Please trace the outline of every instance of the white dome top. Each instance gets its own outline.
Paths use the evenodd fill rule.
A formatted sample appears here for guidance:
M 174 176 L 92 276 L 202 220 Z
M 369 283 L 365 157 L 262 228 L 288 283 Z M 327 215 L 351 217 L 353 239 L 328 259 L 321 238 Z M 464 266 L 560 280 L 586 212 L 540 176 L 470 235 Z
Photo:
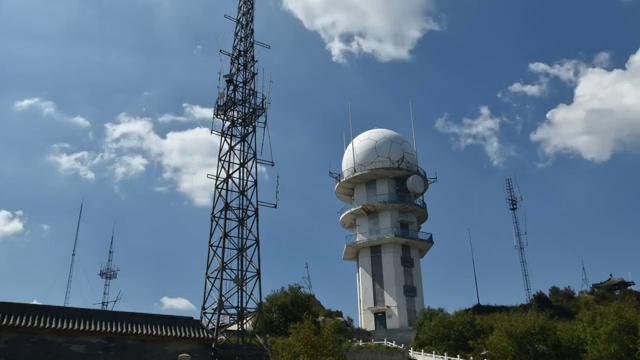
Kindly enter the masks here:
M 394 168 L 415 169 L 418 167 L 416 155 L 412 145 L 399 134 L 393 131 L 386 129 L 373 129 L 360 134 L 354 138 L 345 151 L 342 162 L 342 169 L 343 173 L 348 172 L 352 173 L 379 168 L 386 168 L 390 167 Z

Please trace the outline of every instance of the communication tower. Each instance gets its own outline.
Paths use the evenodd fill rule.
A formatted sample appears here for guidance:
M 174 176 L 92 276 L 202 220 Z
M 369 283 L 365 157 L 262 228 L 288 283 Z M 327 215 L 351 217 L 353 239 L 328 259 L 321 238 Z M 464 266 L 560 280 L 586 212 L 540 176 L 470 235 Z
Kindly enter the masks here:
M 521 228 L 518 211 L 520 204 L 523 200 L 516 182 L 511 177 L 505 177 L 505 187 L 506 199 L 508 207 L 511 212 L 512 217 L 515 247 L 519 256 L 522 274 L 526 297 L 526 301 L 529 302 L 531 298 L 531 292 L 530 279 L 527 262 L 525 249 L 528 244 L 527 239 L 526 226 L 523 232 Z
M 258 165 L 273 166 L 273 161 L 259 159 L 257 153 L 257 133 L 259 129 L 267 132 L 267 120 L 266 113 L 269 102 L 268 96 L 257 90 L 258 67 L 254 52 L 255 44 L 269 49 L 269 46 L 254 39 L 254 24 L 255 0 L 238 0 L 237 17 L 224 16 L 235 23 L 233 46 L 231 52 L 220 50 L 221 54 L 230 57 L 229 73 L 222 75 L 223 82 L 215 106 L 212 133 L 219 137 L 219 149 L 216 174 L 207 176 L 215 181 L 211 218 L 203 300 L 201 312 L 201 321 L 213 334 L 213 358 L 255 359 L 266 357 L 266 336 L 260 324 L 262 299 L 259 223 L 259 206 L 276 207 L 278 202 L 269 203 L 258 200 Z
M 114 301 L 109 301 L 110 281 L 116 279 L 119 271 L 119 269 L 114 268 L 113 263 L 113 246 L 114 234 L 115 226 L 113 227 L 109 251 L 107 264 L 103 266 L 99 274 L 99 275 L 104 281 L 103 295 L 101 305 L 101 310 L 108 310 L 109 304 L 113 302 L 115 307 L 115 303 L 120 300 L 119 295 Z
M 582 261 L 582 275 L 581 290 L 588 291 L 591 287 L 584 264 L 584 261 Z
M 308 263 L 305 263 L 305 270 L 303 278 L 303 286 L 304 288 L 307 292 L 308 293 L 313 295 L 314 293 L 313 292 L 311 278 Z
M 64 304 L 65 307 L 69 305 L 73 273 L 74 269 L 76 252 L 77 247 L 80 224 L 82 215 L 83 205 L 83 198 L 81 202 L 80 210 L 77 225 L 72 253 L 70 267 L 66 289 Z

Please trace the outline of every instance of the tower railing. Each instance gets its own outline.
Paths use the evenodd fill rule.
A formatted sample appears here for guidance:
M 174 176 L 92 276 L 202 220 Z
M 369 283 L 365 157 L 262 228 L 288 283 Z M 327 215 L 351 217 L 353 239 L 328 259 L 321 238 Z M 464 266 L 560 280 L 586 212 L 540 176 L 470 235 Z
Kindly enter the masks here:
M 370 231 L 346 235 L 346 244 L 351 245 L 386 238 L 395 237 L 419 241 L 429 242 L 433 242 L 433 237 L 431 233 L 397 227 L 389 227 L 387 228 L 370 230 Z
M 343 206 L 340 211 L 341 215 L 352 209 L 365 205 L 382 204 L 406 204 L 415 205 L 420 207 L 426 210 L 426 205 L 425 201 L 421 198 L 415 198 L 411 195 L 399 194 L 376 194 L 378 195 L 369 196 L 362 198 L 355 199 L 348 203 Z
M 393 162 L 388 160 L 380 161 L 375 161 L 363 164 L 359 164 L 353 167 L 349 168 L 338 174 L 333 174 L 336 176 L 336 180 L 341 181 L 345 180 L 360 173 L 370 171 L 405 171 L 415 173 L 427 177 L 425 170 L 414 164 L 410 163 L 403 159 Z

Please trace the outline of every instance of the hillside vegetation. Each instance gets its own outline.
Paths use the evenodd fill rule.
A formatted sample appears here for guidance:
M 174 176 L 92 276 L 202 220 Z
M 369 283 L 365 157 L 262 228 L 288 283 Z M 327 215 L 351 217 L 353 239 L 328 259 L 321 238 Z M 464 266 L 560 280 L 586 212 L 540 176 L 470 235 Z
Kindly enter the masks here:
M 416 335 L 413 346 L 420 349 L 477 358 L 500 359 L 539 359 L 544 360 L 563 359 L 640 359 L 640 293 L 632 290 L 618 292 L 603 290 L 577 293 L 570 287 L 561 288 L 553 286 L 547 294 L 539 292 L 534 295 L 530 303 L 512 307 L 479 305 L 450 314 L 442 309 L 427 308 L 421 312 L 416 322 Z

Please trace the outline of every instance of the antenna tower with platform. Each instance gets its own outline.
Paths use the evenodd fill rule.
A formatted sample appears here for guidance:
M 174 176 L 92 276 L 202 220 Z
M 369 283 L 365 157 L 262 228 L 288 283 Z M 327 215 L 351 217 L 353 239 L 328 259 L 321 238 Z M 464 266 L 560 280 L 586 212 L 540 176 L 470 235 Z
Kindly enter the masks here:
M 100 269 L 99 275 L 104 281 L 103 295 L 101 305 L 101 310 L 108 310 L 109 304 L 113 302 L 113 307 L 120 299 L 120 292 L 115 300 L 109 301 L 110 281 L 116 279 L 119 271 L 119 269 L 113 267 L 113 246 L 115 225 L 113 226 L 110 245 L 107 264 Z
M 278 192 L 274 203 L 260 201 L 258 195 L 258 166 L 274 166 L 273 160 L 258 159 L 257 131 L 262 130 L 268 134 L 267 115 L 269 96 L 258 90 L 257 82 L 258 68 L 254 50 L 256 45 L 266 48 L 270 47 L 254 39 L 254 24 L 255 0 L 238 0 L 237 17 L 224 16 L 235 24 L 232 52 L 219 51 L 230 58 L 228 73 L 222 76 L 223 83 L 219 89 L 215 106 L 212 133 L 219 137 L 219 148 L 216 174 L 207 176 L 215 181 L 210 227 L 203 299 L 201 311 L 201 321 L 213 334 L 213 358 L 256 359 L 265 358 L 267 346 L 265 332 L 261 327 L 261 308 L 262 298 L 259 223 L 259 206 L 277 208 Z
M 524 232 L 521 228 L 518 210 L 523 199 L 518 188 L 516 181 L 510 177 L 505 177 L 505 190 L 507 204 L 512 216 L 513 227 L 515 246 L 519 256 L 526 297 L 526 301 L 529 302 L 531 298 L 531 289 L 529 272 L 527 262 L 525 249 L 527 245 L 527 239 L 526 224 Z

